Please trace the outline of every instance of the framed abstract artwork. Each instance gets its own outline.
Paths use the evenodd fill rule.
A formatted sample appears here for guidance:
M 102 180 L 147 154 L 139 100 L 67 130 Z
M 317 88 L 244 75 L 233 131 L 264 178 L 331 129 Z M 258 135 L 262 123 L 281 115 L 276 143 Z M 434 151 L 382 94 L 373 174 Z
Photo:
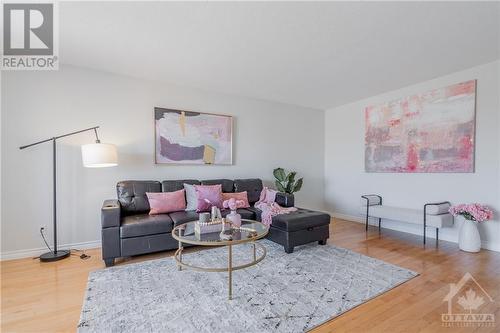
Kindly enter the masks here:
M 476 79 L 438 89 L 377 105 L 365 107 L 365 172 L 435 173 L 461 173 L 474 172 L 476 84 Z
M 224 164 L 228 165 L 232 164 L 232 131 L 233 121 L 231 116 L 190 111 L 179 110 L 154 107 L 155 127 L 155 163 L 160 164 Z

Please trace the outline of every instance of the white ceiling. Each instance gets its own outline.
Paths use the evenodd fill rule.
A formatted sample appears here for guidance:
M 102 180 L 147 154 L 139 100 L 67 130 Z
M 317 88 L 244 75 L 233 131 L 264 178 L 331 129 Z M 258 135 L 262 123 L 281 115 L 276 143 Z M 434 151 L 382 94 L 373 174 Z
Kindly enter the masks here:
M 277 101 L 321 109 L 329 108 L 498 59 L 500 51 L 499 33 L 500 4 L 495 2 L 484 3 L 450 2 L 431 3 L 427 2 L 382 3 L 368 2 L 248 2 L 244 3 L 228 2 L 119 2 L 61 2 L 60 7 L 60 59 L 64 63 L 219 92 Z

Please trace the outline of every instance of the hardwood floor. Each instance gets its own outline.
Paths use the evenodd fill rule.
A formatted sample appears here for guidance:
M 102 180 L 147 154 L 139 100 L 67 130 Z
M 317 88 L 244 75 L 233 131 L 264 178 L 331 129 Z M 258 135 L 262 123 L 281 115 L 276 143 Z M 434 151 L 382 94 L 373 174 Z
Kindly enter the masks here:
M 400 286 L 316 328 L 314 332 L 494 332 L 500 332 L 500 253 L 484 250 L 476 254 L 459 251 L 456 244 L 441 241 L 438 248 L 434 245 L 434 240 L 430 240 L 425 248 L 421 243 L 421 237 L 384 229 L 380 235 L 374 226 L 366 233 L 362 224 L 334 219 L 331 226 L 331 237 L 327 243 L 333 244 L 419 272 L 419 276 Z M 92 257 L 84 261 L 75 256 L 59 262 L 41 264 L 38 260 L 28 259 L 1 262 L 1 332 L 74 332 L 79 319 L 88 273 L 104 266 L 100 256 L 100 248 L 86 251 Z M 441 313 L 446 313 L 447 305 L 441 301 L 449 291 L 449 283 L 457 283 L 466 272 L 470 272 L 479 283 L 496 302 L 485 300 L 485 304 L 480 308 L 483 313 L 494 313 L 497 324 L 493 327 L 473 328 L 469 327 L 449 328 L 441 327 Z M 118 265 L 173 255 L 173 251 L 158 254 L 141 256 L 121 261 Z

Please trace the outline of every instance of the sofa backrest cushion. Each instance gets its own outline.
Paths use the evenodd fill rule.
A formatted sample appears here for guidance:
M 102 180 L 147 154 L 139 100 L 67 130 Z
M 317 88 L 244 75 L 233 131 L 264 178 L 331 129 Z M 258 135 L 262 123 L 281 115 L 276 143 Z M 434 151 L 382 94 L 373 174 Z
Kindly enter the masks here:
M 203 180 L 201 181 L 201 185 L 218 185 L 218 184 L 222 185 L 222 192 L 228 193 L 230 192 L 234 192 L 234 182 L 233 180 L 225 179 L 215 179 L 211 180 Z
M 121 181 L 117 183 L 117 196 L 122 208 L 122 211 L 127 214 L 149 212 L 150 206 L 145 192 L 161 192 L 161 184 L 157 181 L 136 181 L 130 180 L 128 181 Z
M 248 200 L 251 205 L 259 200 L 260 194 L 263 188 L 263 184 L 261 179 L 235 179 L 234 184 L 235 192 L 240 192 L 247 191 Z
M 166 180 L 162 181 L 162 186 L 163 192 L 172 192 L 184 189 L 184 183 L 194 185 L 200 185 L 200 181 L 191 179 L 187 179 L 183 180 Z

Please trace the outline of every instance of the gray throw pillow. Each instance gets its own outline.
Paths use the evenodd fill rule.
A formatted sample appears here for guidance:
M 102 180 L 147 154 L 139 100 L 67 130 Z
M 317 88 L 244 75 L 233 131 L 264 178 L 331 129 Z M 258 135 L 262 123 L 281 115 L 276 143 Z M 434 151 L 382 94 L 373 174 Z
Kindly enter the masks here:
M 197 200 L 196 191 L 194 185 L 184 183 L 183 185 L 185 190 L 186 196 L 186 207 L 185 211 L 196 211 L 197 207 Z

